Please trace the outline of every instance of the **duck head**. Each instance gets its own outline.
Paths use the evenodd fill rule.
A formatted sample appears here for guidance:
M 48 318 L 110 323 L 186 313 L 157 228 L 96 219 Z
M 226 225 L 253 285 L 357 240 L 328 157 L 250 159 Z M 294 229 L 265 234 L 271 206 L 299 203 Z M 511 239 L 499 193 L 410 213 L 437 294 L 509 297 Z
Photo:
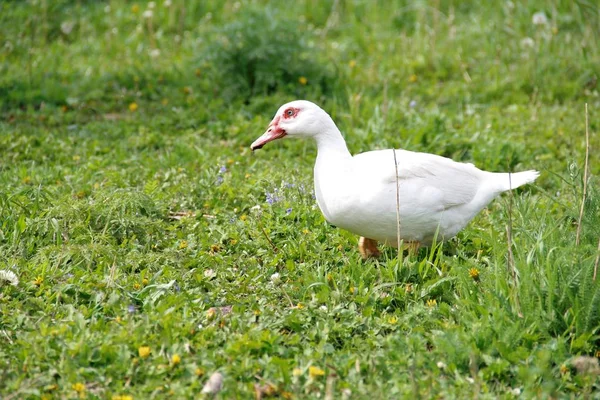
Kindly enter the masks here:
M 269 125 L 266 132 L 251 144 L 251 150 L 261 149 L 267 142 L 286 137 L 314 137 L 318 134 L 323 131 L 324 125 L 330 124 L 331 119 L 327 113 L 314 103 L 304 100 L 297 100 L 282 105 Z

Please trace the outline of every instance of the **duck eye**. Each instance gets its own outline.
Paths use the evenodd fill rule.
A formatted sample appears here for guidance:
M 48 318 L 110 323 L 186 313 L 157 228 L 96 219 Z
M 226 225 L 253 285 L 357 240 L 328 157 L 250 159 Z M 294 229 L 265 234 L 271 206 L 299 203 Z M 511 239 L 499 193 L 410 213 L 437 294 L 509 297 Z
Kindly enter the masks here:
M 288 109 L 286 112 L 286 114 L 288 117 L 292 117 L 294 113 L 292 109 Z

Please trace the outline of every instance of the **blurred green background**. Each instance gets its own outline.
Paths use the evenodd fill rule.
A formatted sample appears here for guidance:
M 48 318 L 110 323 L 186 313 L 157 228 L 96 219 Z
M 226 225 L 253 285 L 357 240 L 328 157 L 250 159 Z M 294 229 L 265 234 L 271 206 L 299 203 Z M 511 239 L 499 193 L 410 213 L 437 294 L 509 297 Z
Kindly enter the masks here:
M 196 398 L 216 370 L 224 375 L 222 398 L 268 397 L 305 398 L 592 398 L 598 389 L 600 285 L 593 277 L 600 231 L 598 139 L 600 10 L 593 1 L 191 1 L 68 1 L 0 1 L 0 271 L 0 393 L 2 398 Z M 361 262 L 354 236 L 329 226 L 316 208 L 311 189 L 315 147 L 311 142 L 285 140 L 252 154 L 248 145 L 263 132 L 280 104 L 299 98 L 315 101 L 333 116 L 353 153 L 393 147 L 439 154 L 495 171 L 538 169 L 542 174 L 537 183 L 496 201 L 453 240 L 398 262 L 396 251 L 387 248 L 381 261 Z M 589 106 L 590 166 L 585 180 L 585 103 Z M 510 222 L 517 283 L 509 273 L 506 228 Z M 584 182 L 587 193 L 581 225 L 579 216 Z M 581 245 L 573 245 L 580 225 Z

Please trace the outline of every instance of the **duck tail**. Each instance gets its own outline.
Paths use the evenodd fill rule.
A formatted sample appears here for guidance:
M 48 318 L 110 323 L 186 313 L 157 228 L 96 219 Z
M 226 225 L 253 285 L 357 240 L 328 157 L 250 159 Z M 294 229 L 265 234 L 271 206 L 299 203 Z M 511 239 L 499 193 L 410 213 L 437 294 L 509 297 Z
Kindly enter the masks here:
M 514 173 L 503 173 L 499 174 L 498 179 L 503 191 L 511 190 L 532 182 L 536 180 L 540 174 L 539 171 L 534 170 L 525 171 Z

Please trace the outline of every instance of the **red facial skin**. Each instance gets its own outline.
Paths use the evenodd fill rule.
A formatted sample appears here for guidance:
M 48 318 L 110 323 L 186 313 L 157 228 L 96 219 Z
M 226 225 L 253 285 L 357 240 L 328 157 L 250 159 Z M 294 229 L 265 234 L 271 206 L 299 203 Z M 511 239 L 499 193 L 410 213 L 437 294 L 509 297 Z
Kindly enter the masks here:
M 299 108 L 288 107 L 283 113 L 283 117 L 284 119 L 288 119 L 295 118 L 298 114 L 300 110 Z
M 291 107 L 284 110 L 282 116 L 277 115 L 269 125 L 268 130 L 251 145 L 251 149 L 254 150 L 262 148 L 265 144 L 271 141 L 282 138 L 286 135 L 286 131 L 278 125 L 282 117 L 287 120 L 296 117 L 300 111 L 300 109 Z

